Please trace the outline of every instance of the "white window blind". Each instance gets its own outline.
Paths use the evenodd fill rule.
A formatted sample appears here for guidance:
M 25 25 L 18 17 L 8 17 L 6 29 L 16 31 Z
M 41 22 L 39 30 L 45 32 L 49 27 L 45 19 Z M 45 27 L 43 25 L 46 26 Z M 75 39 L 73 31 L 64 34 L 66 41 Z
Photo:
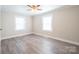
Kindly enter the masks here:
M 25 28 L 25 19 L 22 17 L 16 17 L 15 22 L 16 20 L 16 30 L 24 30 Z
M 46 31 L 51 31 L 52 29 L 52 16 L 48 15 L 50 16 L 44 16 L 42 20 L 42 25 L 43 23 L 42 28 L 45 32 Z

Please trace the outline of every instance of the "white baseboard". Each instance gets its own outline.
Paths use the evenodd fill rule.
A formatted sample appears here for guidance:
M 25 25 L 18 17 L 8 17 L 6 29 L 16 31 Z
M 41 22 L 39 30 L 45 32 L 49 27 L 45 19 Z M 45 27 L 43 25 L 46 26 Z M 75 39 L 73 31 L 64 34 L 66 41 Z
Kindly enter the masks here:
M 7 37 L 3 37 L 2 40 L 11 38 L 23 36 L 25 35 L 34 34 L 46 37 L 51 38 L 58 40 L 69 43 L 74 44 L 79 46 L 79 42 L 72 41 L 64 39 L 57 37 L 50 36 L 41 34 L 40 33 L 36 33 L 32 32 L 33 33 L 28 33 L 17 35 Z
M 22 34 L 10 36 L 1 38 L 1 40 L 7 39 L 11 38 L 18 37 L 31 34 L 33 33 L 24 33 L 26 34 Z
M 74 44 L 79 46 L 79 42 L 72 41 L 64 39 L 57 37 L 50 36 L 37 33 L 34 33 L 34 34 L 46 37 L 51 38 L 58 40 L 69 43 Z

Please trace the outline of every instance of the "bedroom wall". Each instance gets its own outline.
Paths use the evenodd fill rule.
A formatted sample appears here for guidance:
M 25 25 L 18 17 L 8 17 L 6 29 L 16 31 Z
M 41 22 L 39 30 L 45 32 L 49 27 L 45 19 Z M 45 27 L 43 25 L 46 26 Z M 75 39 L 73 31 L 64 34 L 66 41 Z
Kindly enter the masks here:
M 59 40 L 66 41 L 74 43 L 78 43 L 79 45 L 79 6 L 66 6 L 59 8 L 53 11 L 43 14 L 34 16 L 33 19 L 33 32 L 40 35 L 47 36 L 59 39 Z M 48 32 L 42 30 L 42 16 L 46 15 L 50 14 L 51 14 L 53 18 L 52 21 L 53 19 L 52 25 L 51 23 L 52 26 L 53 31 L 52 29 L 52 31 Z
M 32 20 L 30 16 L 28 16 L 21 14 L 9 12 L 4 12 L 3 10 L 2 17 L 3 17 L 2 22 L 3 31 L 2 32 L 2 38 L 4 39 L 5 38 L 17 36 L 31 33 L 32 31 Z M 25 29 L 23 30 L 16 30 L 15 27 L 16 26 L 15 22 L 16 24 L 15 19 L 17 17 L 19 17 L 17 16 L 25 18 Z

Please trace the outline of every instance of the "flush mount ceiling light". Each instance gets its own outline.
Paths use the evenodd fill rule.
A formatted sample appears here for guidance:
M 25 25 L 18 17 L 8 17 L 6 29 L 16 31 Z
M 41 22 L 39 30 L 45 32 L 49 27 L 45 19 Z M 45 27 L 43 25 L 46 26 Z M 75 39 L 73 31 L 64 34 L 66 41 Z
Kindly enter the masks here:
M 30 9 L 27 10 L 32 10 L 33 12 L 36 11 L 42 10 L 41 8 L 40 10 L 40 5 L 27 5 Z

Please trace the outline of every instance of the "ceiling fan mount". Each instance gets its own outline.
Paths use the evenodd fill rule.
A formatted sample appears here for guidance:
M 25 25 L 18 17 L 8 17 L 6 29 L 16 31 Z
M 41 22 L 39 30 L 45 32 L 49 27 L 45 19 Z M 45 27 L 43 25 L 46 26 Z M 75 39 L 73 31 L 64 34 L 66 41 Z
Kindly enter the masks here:
M 43 9 L 40 9 L 40 5 L 26 5 L 31 8 L 27 10 L 37 11 L 38 10 L 39 11 Z

